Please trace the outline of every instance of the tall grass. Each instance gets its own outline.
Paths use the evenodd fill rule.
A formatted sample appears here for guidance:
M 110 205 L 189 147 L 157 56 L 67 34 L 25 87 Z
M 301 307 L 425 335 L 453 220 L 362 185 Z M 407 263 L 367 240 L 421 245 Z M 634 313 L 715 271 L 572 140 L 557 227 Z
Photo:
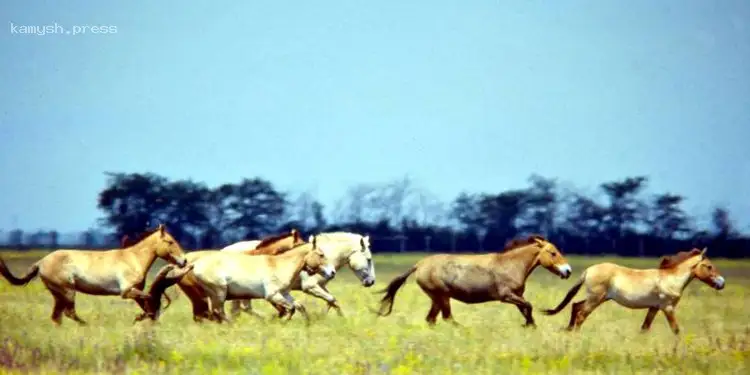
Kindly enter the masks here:
M 588 373 L 617 374 L 634 372 L 668 374 L 701 373 L 746 373 L 750 356 L 750 323 L 747 317 L 750 283 L 748 262 L 715 261 L 727 278 L 727 287 L 719 293 L 698 282 L 690 285 L 676 313 L 683 333 L 676 337 L 670 332 L 665 318 L 658 316 L 649 334 L 638 333 L 646 311 L 626 309 L 609 302 L 594 312 L 577 334 L 560 331 L 568 322 L 570 308 L 550 318 L 537 311 L 556 305 L 575 280 L 560 280 L 541 268 L 531 275 L 525 296 L 534 306 L 538 329 L 522 329 L 523 318 L 515 307 L 497 302 L 475 305 L 453 302 L 454 316 L 464 327 L 455 327 L 441 321 L 432 329 L 423 322 L 430 303 L 411 279 L 396 298 L 393 315 L 378 319 L 367 309 L 376 306 L 380 295 L 373 293 L 419 258 L 412 255 L 376 257 L 378 281 L 374 288 L 363 288 L 346 269 L 328 287 L 337 297 L 347 317 L 341 318 L 334 313 L 324 314 L 326 303 L 298 292 L 293 293 L 310 311 L 314 321 L 308 329 L 299 315 L 287 323 L 242 316 L 231 325 L 193 323 L 188 300 L 180 294 L 158 323 L 131 323 L 139 311 L 134 302 L 112 297 L 77 296 L 77 311 L 90 325 L 81 327 L 66 318 L 61 327 L 54 327 L 49 319 L 53 299 L 37 279 L 24 287 L 14 287 L 0 280 L 0 370 L 4 373 L 123 373 L 138 374 L 161 373 L 198 374 L 212 373 L 275 374 L 418 374 Z M 15 257 L 7 261 L 14 272 L 21 273 L 35 258 Z M 599 258 L 570 257 L 576 275 L 587 265 L 604 260 Z M 640 260 L 611 258 L 606 260 L 646 267 L 656 265 L 657 259 Z M 254 308 L 270 318 L 275 311 L 265 301 L 253 301 Z

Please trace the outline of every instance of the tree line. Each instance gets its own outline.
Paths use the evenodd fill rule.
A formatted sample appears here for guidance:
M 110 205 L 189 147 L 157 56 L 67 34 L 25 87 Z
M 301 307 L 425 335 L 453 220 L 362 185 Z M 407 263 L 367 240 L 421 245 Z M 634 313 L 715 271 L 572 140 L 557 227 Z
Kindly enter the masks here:
M 557 179 L 531 175 L 525 188 L 485 193 L 462 192 L 450 202 L 442 202 L 407 178 L 381 184 L 362 184 L 351 187 L 327 214 L 324 205 L 308 192 L 296 194 L 280 191 L 271 182 L 261 178 L 248 178 L 214 187 L 189 179 L 171 180 L 153 173 L 107 173 L 107 184 L 97 197 L 97 206 L 104 213 L 99 223 L 110 231 L 109 243 L 115 243 L 124 235 L 132 236 L 163 222 L 186 249 L 217 248 L 239 240 L 254 239 L 295 228 L 307 234 L 325 231 L 345 230 L 368 234 L 374 239 L 373 251 L 413 251 L 466 252 L 499 250 L 509 239 L 534 233 L 543 235 L 557 244 L 566 253 L 589 254 L 603 253 L 630 256 L 658 256 L 692 247 L 710 246 L 713 257 L 743 257 L 749 255 L 750 239 L 735 228 L 727 208 L 718 206 L 712 211 L 711 227 L 703 228 L 682 207 L 686 198 L 676 193 L 647 193 L 648 178 L 642 175 L 599 184 L 596 193 L 588 195 L 563 186 Z M 33 247 L 34 237 L 22 245 L 20 229 L 11 232 L 10 245 Z M 57 233 L 53 232 L 34 234 L 46 238 L 35 242 L 57 246 Z M 94 247 L 94 231 L 83 233 L 82 242 Z

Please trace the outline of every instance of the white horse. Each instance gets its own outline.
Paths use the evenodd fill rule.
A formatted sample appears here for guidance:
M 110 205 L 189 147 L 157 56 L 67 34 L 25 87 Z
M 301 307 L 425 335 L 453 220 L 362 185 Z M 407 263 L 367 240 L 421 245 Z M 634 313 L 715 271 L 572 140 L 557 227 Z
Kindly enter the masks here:
M 262 240 L 258 239 L 256 240 L 242 241 L 231 244 L 219 250 L 222 251 L 237 252 L 241 252 L 255 249 Z
M 319 247 L 325 254 L 326 259 L 334 266 L 337 271 L 344 266 L 348 266 L 358 278 L 364 287 L 370 288 L 376 282 L 375 268 L 370 247 L 370 237 L 348 232 L 328 232 L 315 235 Z M 300 272 L 300 277 L 293 281 L 292 290 L 298 290 L 324 300 L 328 303 L 328 311 L 333 307 L 337 312 L 340 316 L 344 316 L 335 298 L 325 287 L 329 280 L 319 274 L 310 274 L 304 270 Z M 231 313 L 236 316 L 241 311 L 256 315 L 252 310 L 251 302 L 247 300 L 233 300 Z M 287 312 L 279 306 L 274 306 L 279 312 L 279 317 L 283 317 Z

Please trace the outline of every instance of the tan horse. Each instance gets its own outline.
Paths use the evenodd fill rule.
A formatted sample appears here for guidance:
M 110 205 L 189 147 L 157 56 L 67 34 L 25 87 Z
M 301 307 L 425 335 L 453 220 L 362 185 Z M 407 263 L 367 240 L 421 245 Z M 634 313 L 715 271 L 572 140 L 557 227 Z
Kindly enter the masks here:
M 293 282 L 299 277 L 302 269 L 311 274 L 320 273 L 329 280 L 335 277 L 335 269 L 326 258 L 324 253 L 317 246 L 315 236 L 310 243 L 304 243 L 280 255 L 261 255 L 249 256 L 245 254 L 230 252 L 214 252 L 201 257 L 194 262 L 193 276 L 208 297 L 214 314 L 222 321 L 230 322 L 224 310 L 225 300 L 246 299 L 264 299 L 289 311 L 289 320 L 297 309 L 304 315 L 305 319 L 309 322 L 309 317 L 304 307 L 293 299 L 290 293 Z
M 198 281 L 191 272 L 189 272 L 178 281 L 177 285 L 191 301 L 194 321 L 200 322 L 204 319 L 215 320 L 216 316 L 211 313 L 207 297 L 204 292 Z M 295 246 L 306 243 L 300 236 L 296 228 L 290 231 L 262 239 L 256 248 L 248 250 L 245 252 L 238 252 L 235 254 L 277 254 L 285 251 Z M 186 254 L 186 258 L 188 262 L 193 263 L 202 257 L 219 252 L 215 250 L 206 250 L 204 251 L 194 251 Z M 165 297 L 168 295 L 163 293 Z
M 532 305 L 523 298 L 527 278 L 538 265 L 565 279 L 571 275 L 572 270 L 567 261 L 555 245 L 540 236 L 533 235 L 524 240 L 515 240 L 506 245 L 503 252 L 474 255 L 458 255 L 440 254 L 432 255 L 422 259 L 406 272 L 392 280 L 382 292 L 386 292 L 377 315 L 384 316 L 391 314 L 396 294 L 411 274 L 416 272 L 416 281 L 423 291 L 431 298 L 432 304 L 426 318 L 429 325 L 434 325 L 440 312 L 444 320 L 455 323 L 452 317 L 450 302 L 451 298 L 469 304 L 499 301 L 515 305 L 526 319 L 525 326 L 534 327 L 535 323 L 532 314 Z
M 167 305 L 161 308 L 161 295 L 166 296 L 165 292 L 167 288 L 178 282 L 185 274 L 193 269 L 194 265 L 190 264 L 186 267 L 176 269 L 174 265 L 165 265 L 157 274 L 147 292 L 148 297 L 142 296 L 135 297 L 142 300 L 142 304 L 144 311 L 142 314 L 135 318 L 134 323 L 149 317 L 152 321 L 157 321 L 162 312 L 168 308 L 172 301 L 167 298 Z
M 79 292 L 92 295 L 106 296 L 119 295 L 125 299 L 130 298 L 141 304 L 139 297 L 147 295 L 141 291 L 145 282 L 147 272 L 157 257 L 182 267 L 188 263 L 180 245 L 167 231 L 162 224 L 155 229 L 143 234 L 135 244 L 126 248 L 103 251 L 91 251 L 67 249 L 54 251 L 32 265 L 24 276 L 16 277 L 10 272 L 4 262 L 0 259 L 0 272 L 12 285 L 25 285 L 39 274 L 45 286 L 54 297 L 55 302 L 51 318 L 56 325 L 61 324 L 62 314 L 82 325 L 87 323 L 79 317 L 75 310 L 75 293 Z
M 664 313 L 673 332 L 679 335 L 679 328 L 675 316 L 675 310 L 684 290 L 691 281 L 696 278 L 718 290 L 724 289 L 725 279 L 719 274 L 718 270 L 705 255 L 706 249 L 702 250 L 694 249 L 690 251 L 680 252 L 673 256 L 663 258 L 658 269 L 634 269 L 611 263 L 602 263 L 591 266 L 584 270 L 579 280 L 569 291 L 557 308 L 543 311 L 548 315 L 558 314 L 571 301 L 582 286 L 586 286 L 586 298 L 573 304 L 568 330 L 578 330 L 586 318 L 600 305 L 609 300 L 613 300 L 622 306 L 633 309 L 649 309 L 641 328 L 643 332 L 648 331 L 658 311 Z

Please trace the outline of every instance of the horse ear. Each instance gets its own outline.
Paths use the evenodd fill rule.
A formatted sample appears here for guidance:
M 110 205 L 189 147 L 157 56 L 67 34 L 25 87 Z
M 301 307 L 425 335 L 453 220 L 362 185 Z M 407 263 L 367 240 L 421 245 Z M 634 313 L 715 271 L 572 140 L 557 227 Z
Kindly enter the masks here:
M 701 250 L 700 254 L 701 256 L 705 256 L 707 249 L 707 247 L 705 247 Z
M 161 224 L 159 224 L 158 229 L 162 238 L 163 237 L 165 236 L 165 227 L 163 223 Z
M 542 246 L 544 245 L 544 241 L 542 240 L 538 237 L 534 236 L 535 237 L 532 237 L 535 243 L 539 244 L 537 245 L 542 245 Z
M 291 231 L 292 236 L 295 241 L 296 242 L 300 237 L 300 235 L 297 229 L 293 228 Z
M 317 249 L 317 240 L 315 235 L 311 235 L 308 242 L 312 243 L 313 249 Z

